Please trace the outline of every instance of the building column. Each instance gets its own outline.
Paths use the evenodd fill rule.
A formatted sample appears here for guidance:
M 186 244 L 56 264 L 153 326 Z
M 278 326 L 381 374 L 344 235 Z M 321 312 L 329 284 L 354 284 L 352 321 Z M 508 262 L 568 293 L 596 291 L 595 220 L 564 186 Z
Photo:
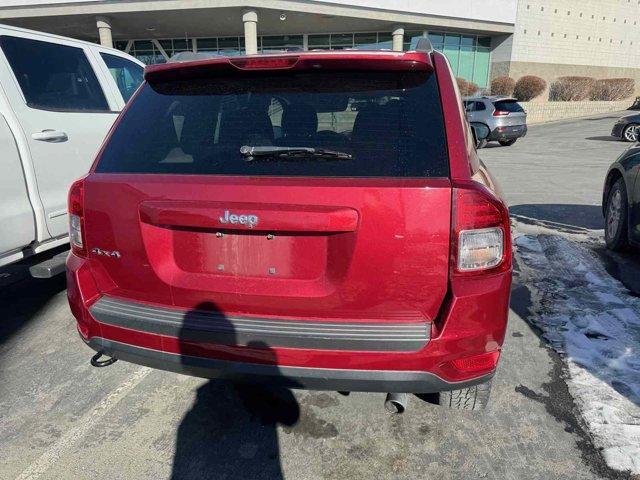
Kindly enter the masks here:
M 392 32 L 392 49 L 395 51 L 403 51 L 404 35 L 404 26 L 395 26 Z
M 111 28 L 111 20 L 107 17 L 102 16 L 98 16 L 96 19 L 96 24 L 98 29 L 100 44 L 106 47 L 113 48 L 113 44 Z
M 257 32 L 257 28 L 258 16 L 256 10 L 245 10 L 242 16 L 242 20 L 244 24 L 245 50 L 247 55 L 254 55 L 258 53 Z

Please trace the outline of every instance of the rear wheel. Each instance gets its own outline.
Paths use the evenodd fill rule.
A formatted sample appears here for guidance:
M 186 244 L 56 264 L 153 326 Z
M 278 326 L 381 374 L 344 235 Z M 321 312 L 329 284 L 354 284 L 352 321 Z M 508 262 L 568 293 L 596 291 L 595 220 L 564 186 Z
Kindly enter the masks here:
M 486 139 L 484 139 L 479 141 L 476 148 L 479 149 L 485 148 L 488 142 Z
M 628 234 L 627 227 L 628 211 L 626 187 L 623 179 L 619 178 L 612 186 L 608 196 L 605 212 L 605 240 L 607 248 L 614 250 L 624 250 L 628 245 Z
M 459 410 L 469 410 L 476 411 L 485 409 L 489 401 L 491 389 L 491 380 L 486 382 L 472 387 L 457 390 L 440 392 L 439 395 L 439 405 L 441 406 Z
M 622 140 L 629 142 L 635 142 L 639 140 L 640 134 L 640 125 L 636 124 L 630 124 L 624 128 L 622 135 Z
M 510 146 L 517 142 L 515 141 L 518 139 L 510 139 L 512 140 L 507 140 L 499 141 L 500 145 L 503 146 Z

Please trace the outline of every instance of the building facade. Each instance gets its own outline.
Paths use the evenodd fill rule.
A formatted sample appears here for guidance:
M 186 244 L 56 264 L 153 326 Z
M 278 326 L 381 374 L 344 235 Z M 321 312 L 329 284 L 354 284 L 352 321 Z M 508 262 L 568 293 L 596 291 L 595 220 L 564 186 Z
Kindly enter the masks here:
M 636 79 L 636 88 L 640 87 L 640 0 L 519 0 L 515 28 L 513 35 L 495 36 L 492 48 L 492 76 L 506 74 L 516 78 L 526 74 L 535 74 L 550 81 L 560 76 L 575 75 L 603 78 L 629 77 Z
M 135 56 L 146 63 L 165 63 L 173 54 L 184 51 L 205 51 L 231 55 L 289 50 L 336 49 L 412 49 L 420 37 L 428 36 L 436 49 L 443 51 L 448 58 L 456 75 L 485 88 L 493 77 L 506 74 L 517 78 L 526 74 L 537 74 L 550 81 L 563 74 L 582 74 L 600 78 L 625 76 L 635 78 L 640 85 L 640 0 L 488 0 L 480 2 L 472 0 L 321 0 L 264 0 L 260 2 L 229 0 L 131 0 L 124 2 L 105 0 L 4 0 L 0 5 L 0 22 L 111 45 Z

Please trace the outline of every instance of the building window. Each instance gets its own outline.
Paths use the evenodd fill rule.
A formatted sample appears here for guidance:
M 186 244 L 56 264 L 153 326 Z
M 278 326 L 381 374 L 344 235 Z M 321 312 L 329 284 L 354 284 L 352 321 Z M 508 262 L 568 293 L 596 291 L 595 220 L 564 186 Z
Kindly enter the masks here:
M 370 33 L 358 33 L 354 34 L 354 48 L 361 49 L 367 49 L 371 48 L 373 49 L 377 48 L 378 42 L 378 32 L 372 32 Z
M 450 62 L 453 72 L 456 77 L 461 77 L 474 83 L 483 88 L 487 87 L 490 68 L 491 37 L 480 37 L 464 35 L 446 34 L 435 32 L 429 32 L 429 37 L 435 49 L 443 52 Z
M 365 33 L 347 33 L 325 34 L 312 34 L 308 35 L 308 46 L 309 50 L 318 49 L 336 50 L 341 49 L 358 49 L 369 50 L 392 49 L 392 36 L 390 32 L 367 32 Z M 405 34 L 405 43 L 412 43 L 407 38 L 407 34 Z
M 488 85 L 490 65 L 491 38 L 440 32 L 429 32 L 428 35 L 435 49 L 444 53 L 450 62 L 455 75 L 471 81 L 484 88 Z M 392 49 L 392 32 L 360 32 L 356 33 L 307 34 L 307 50 L 321 49 L 326 50 L 351 49 L 370 50 Z M 214 52 L 223 55 L 239 55 L 244 53 L 245 48 L 244 37 L 240 36 L 231 37 L 209 37 L 193 39 L 172 39 L 158 40 L 169 57 L 176 53 L 184 51 Z M 294 35 L 264 35 L 258 37 L 258 51 L 265 53 L 302 50 L 305 48 L 303 34 Z M 162 63 L 166 61 L 152 40 L 135 40 L 129 52 L 146 64 Z M 415 49 L 420 38 L 424 37 L 425 32 L 420 30 L 409 30 L 404 33 L 403 46 L 404 51 Z M 117 41 L 114 46 L 121 50 L 126 50 L 127 41 Z
M 148 40 L 135 40 L 133 43 L 128 53 L 146 64 L 166 63 L 166 59 L 152 41 Z M 118 48 L 117 43 L 116 46 Z
M 330 47 L 330 34 L 324 34 L 320 35 L 308 35 L 308 47 L 310 50 L 320 48 L 324 49 Z
M 197 38 L 197 51 L 210 52 L 218 52 L 218 39 L 214 37 L 215 38 Z
M 172 57 L 174 54 L 186 51 L 193 51 L 193 45 L 191 39 L 168 39 L 166 40 L 159 40 L 160 44 L 165 51 L 168 56 Z
M 235 37 L 218 37 L 218 53 L 225 55 L 233 56 L 242 54 L 244 50 L 244 37 L 233 36 Z
M 275 52 L 303 50 L 303 35 L 279 35 L 277 36 L 261 36 L 258 40 L 259 50 L 264 53 Z
M 403 50 L 407 51 L 415 49 L 420 38 L 424 37 L 424 31 L 407 31 L 404 35 Z

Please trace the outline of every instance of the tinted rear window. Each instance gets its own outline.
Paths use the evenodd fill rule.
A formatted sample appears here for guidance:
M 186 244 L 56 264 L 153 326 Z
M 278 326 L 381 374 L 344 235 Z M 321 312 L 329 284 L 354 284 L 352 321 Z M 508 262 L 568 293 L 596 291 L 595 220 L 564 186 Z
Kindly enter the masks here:
M 448 173 L 445 133 L 435 75 L 423 72 L 323 72 L 225 76 L 211 79 L 196 79 L 144 85 L 113 134 L 96 168 L 96 172 L 190 174 L 349 177 L 447 177 Z M 262 158 L 258 161 L 249 161 L 239 153 L 242 146 L 308 147 L 349 153 L 353 158 L 337 160 L 308 156 Z
M 499 101 L 493 103 L 497 111 L 498 110 L 511 112 L 513 113 L 524 112 L 523 108 L 514 100 L 507 100 L 503 101 Z

